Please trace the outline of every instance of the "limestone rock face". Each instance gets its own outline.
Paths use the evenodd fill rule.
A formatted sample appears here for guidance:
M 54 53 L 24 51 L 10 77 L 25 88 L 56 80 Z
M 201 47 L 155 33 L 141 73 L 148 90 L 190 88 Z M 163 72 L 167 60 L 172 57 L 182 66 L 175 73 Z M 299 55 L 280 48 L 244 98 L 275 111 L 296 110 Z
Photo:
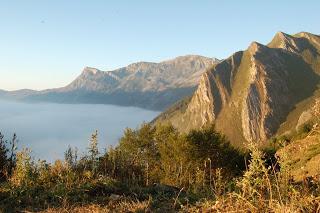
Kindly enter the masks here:
M 291 111 L 295 110 L 297 104 L 306 100 L 314 97 L 320 82 L 319 71 L 320 55 L 320 37 L 309 33 L 302 33 L 292 36 L 280 32 L 276 34 L 271 43 L 267 46 L 254 42 L 250 45 L 246 51 L 236 53 L 227 59 L 222 61 L 202 75 L 200 82 L 185 111 L 178 117 L 175 112 L 172 118 L 167 116 L 167 120 L 173 120 L 173 124 L 179 129 L 183 131 L 188 131 L 191 129 L 200 128 L 207 123 L 213 122 L 218 130 L 222 132 L 233 142 L 239 144 L 250 141 L 257 142 L 264 142 L 276 133 L 282 124 L 286 122 L 287 117 Z M 299 114 L 293 118 L 298 122 Z
M 211 89 L 209 75 L 206 73 L 201 77 L 200 82 L 198 88 L 193 96 L 189 105 L 188 104 L 187 112 L 190 116 L 190 117 L 187 122 L 188 122 L 188 126 L 192 127 L 193 126 L 202 126 L 206 124 L 206 123 L 213 122 L 215 118 L 214 107 L 214 101 Z
M 249 70 L 249 77 L 247 93 L 244 97 L 242 109 L 242 126 L 244 138 L 248 141 L 265 141 L 275 132 L 278 126 L 279 126 L 287 108 L 291 108 L 288 105 L 290 102 L 289 86 L 286 81 L 288 78 L 288 72 L 286 68 L 285 62 L 278 52 L 256 43 L 253 43 L 249 48 L 250 58 L 251 64 Z
M 236 53 L 228 59 L 223 61 L 215 66 L 209 71 L 203 74 L 200 81 L 197 89 L 193 96 L 187 109 L 185 114 L 182 119 L 188 124 L 186 130 L 192 129 L 198 126 L 202 126 L 208 123 L 214 122 L 216 119 L 223 106 L 227 104 L 230 98 L 232 85 L 239 65 L 241 60 L 242 52 Z

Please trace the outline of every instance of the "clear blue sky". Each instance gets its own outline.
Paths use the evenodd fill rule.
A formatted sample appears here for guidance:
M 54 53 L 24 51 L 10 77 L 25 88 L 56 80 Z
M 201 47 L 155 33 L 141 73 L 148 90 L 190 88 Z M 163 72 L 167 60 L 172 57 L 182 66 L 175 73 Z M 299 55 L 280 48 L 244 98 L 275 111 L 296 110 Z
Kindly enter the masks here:
M 108 70 L 120 67 L 136 61 L 160 61 L 181 55 L 196 54 L 224 59 L 237 50 L 245 49 L 253 40 L 263 43 L 269 42 L 277 31 L 283 31 L 289 33 L 304 31 L 320 34 L 320 0 L 270 0 L 266 1 L 250 0 L 206 0 L 126 0 L 33 0 L 0 0 L 0 88 L 11 90 L 24 88 L 41 89 L 63 86 L 79 75 L 84 66 L 92 66 L 104 70 Z

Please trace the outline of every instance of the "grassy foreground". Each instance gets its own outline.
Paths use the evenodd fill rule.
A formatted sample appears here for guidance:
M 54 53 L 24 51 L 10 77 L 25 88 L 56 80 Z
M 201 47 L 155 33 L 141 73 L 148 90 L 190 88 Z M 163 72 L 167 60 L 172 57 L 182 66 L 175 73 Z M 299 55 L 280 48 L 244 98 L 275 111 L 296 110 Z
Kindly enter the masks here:
M 17 153 L 15 146 L 16 136 L 9 142 L 0 134 L 0 206 L 1 212 L 320 212 L 320 170 L 315 170 L 315 161 L 320 153 L 316 145 L 320 143 L 319 111 L 320 107 L 315 107 L 315 122 L 291 141 L 286 138 L 283 145 L 280 138 L 277 142 L 278 152 L 274 149 L 262 150 L 254 143 L 249 144 L 247 152 L 235 149 L 230 145 L 224 136 L 216 132 L 212 125 L 200 130 L 192 131 L 188 134 L 180 133 L 171 126 L 152 126 L 144 123 L 138 130 L 127 129 L 118 146 L 101 154 L 97 148 L 98 140 L 97 132 L 93 134 L 86 155 L 78 156 L 77 150 L 72 148 L 65 151 L 65 160 L 58 160 L 52 164 L 39 160 L 35 160 L 30 157 L 30 151 L 25 149 Z M 301 167 L 310 168 L 310 172 L 301 172 Z M 299 150 L 306 151 L 307 155 L 302 155 Z

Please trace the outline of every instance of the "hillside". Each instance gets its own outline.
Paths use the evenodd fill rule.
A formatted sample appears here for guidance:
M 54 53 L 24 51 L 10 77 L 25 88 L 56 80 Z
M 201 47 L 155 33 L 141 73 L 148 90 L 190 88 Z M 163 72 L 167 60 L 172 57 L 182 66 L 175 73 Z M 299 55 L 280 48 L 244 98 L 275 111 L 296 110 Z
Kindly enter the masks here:
M 287 169 L 290 173 L 295 181 L 302 181 L 308 177 L 314 179 L 318 178 L 320 175 L 320 165 L 319 167 L 320 154 L 320 99 L 318 99 L 315 104 L 308 112 L 311 116 L 310 120 L 308 123 L 310 127 L 306 131 L 299 134 L 288 144 L 278 150 L 276 154 L 281 161 L 285 162 Z
M 187 106 L 182 110 L 178 109 L 175 111 L 165 112 L 157 118 L 157 123 L 169 122 L 182 131 L 188 131 L 195 128 L 199 128 L 208 123 L 214 123 L 217 129 L 227 135 L 231 142 L 240 146 L 247 141 L 266 142 L 272 135 L 284 133 L 295 128 L 302 113 L 308 110 L 313 103 L 315 98 L 319 96 L 320 70 L 320 36 L 305 32 L 293 35 L 278 32 L 269 44 L 265 45 L 255 42 L 250 45 L 247 50 L 238 52 L 226 59 L 216 64 L 209 70 L 202 75 L 197 89 Z
M 27 101 L 43 101 L 65 103 L 94 103 L 111 104 L 129 106 L 136 106 L 156 110 L 162 110 L 184 97 L 192 94 L 195 90 L 200 77 L 205 71 L 219 60 L 201 56 L 191 55 L 187 55 L 158 63 L 142 62 L 135 63 L 119 69 L 111 71 L 101 71 L 95 68 L 87 67 L 81 73 L 75 80 L 65 87 L 40 91 L 28 91 L 24 90 L 0 93 L 1 98 L 2 97 Z
M 288 167 L 295 181 L 301 181 L 308 177 L 318 177 L 320 174 L 320 169 L 319 165 L 320 157 L 320 137 L 319 128 L 311 134 L 304 138 L 295 141 L 278 151 L 278 156 L 288 161 Z

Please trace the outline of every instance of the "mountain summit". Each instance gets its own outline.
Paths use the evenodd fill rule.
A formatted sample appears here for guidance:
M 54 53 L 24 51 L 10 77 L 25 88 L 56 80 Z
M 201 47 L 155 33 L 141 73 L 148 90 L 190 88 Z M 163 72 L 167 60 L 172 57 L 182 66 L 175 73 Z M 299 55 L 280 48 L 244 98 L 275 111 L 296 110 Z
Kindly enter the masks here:
M 157 122 L 170 122 L 179 129 L 183 131 L 201 127 L 208 123 L 214 122 L 217 129 L 224 133 L 234 143 L 240 145 L 247 141 L 264 142 L 277 133 L 282 133 L 297 125 L 300 115 L 311 106 L 315 98 L 319 96 L 320 74 L 320 36 L 309 33 L 299 33 L 295 35 L 289 35 L 279 31 L 267 46 L 256 42 L 251 43 L 247 50 L 238 52 L 226 59 L 216 64 L 209 70 L 202 75 L 197 89 L 190 100 L 174 110 L 165 112 L 157 118 Z

